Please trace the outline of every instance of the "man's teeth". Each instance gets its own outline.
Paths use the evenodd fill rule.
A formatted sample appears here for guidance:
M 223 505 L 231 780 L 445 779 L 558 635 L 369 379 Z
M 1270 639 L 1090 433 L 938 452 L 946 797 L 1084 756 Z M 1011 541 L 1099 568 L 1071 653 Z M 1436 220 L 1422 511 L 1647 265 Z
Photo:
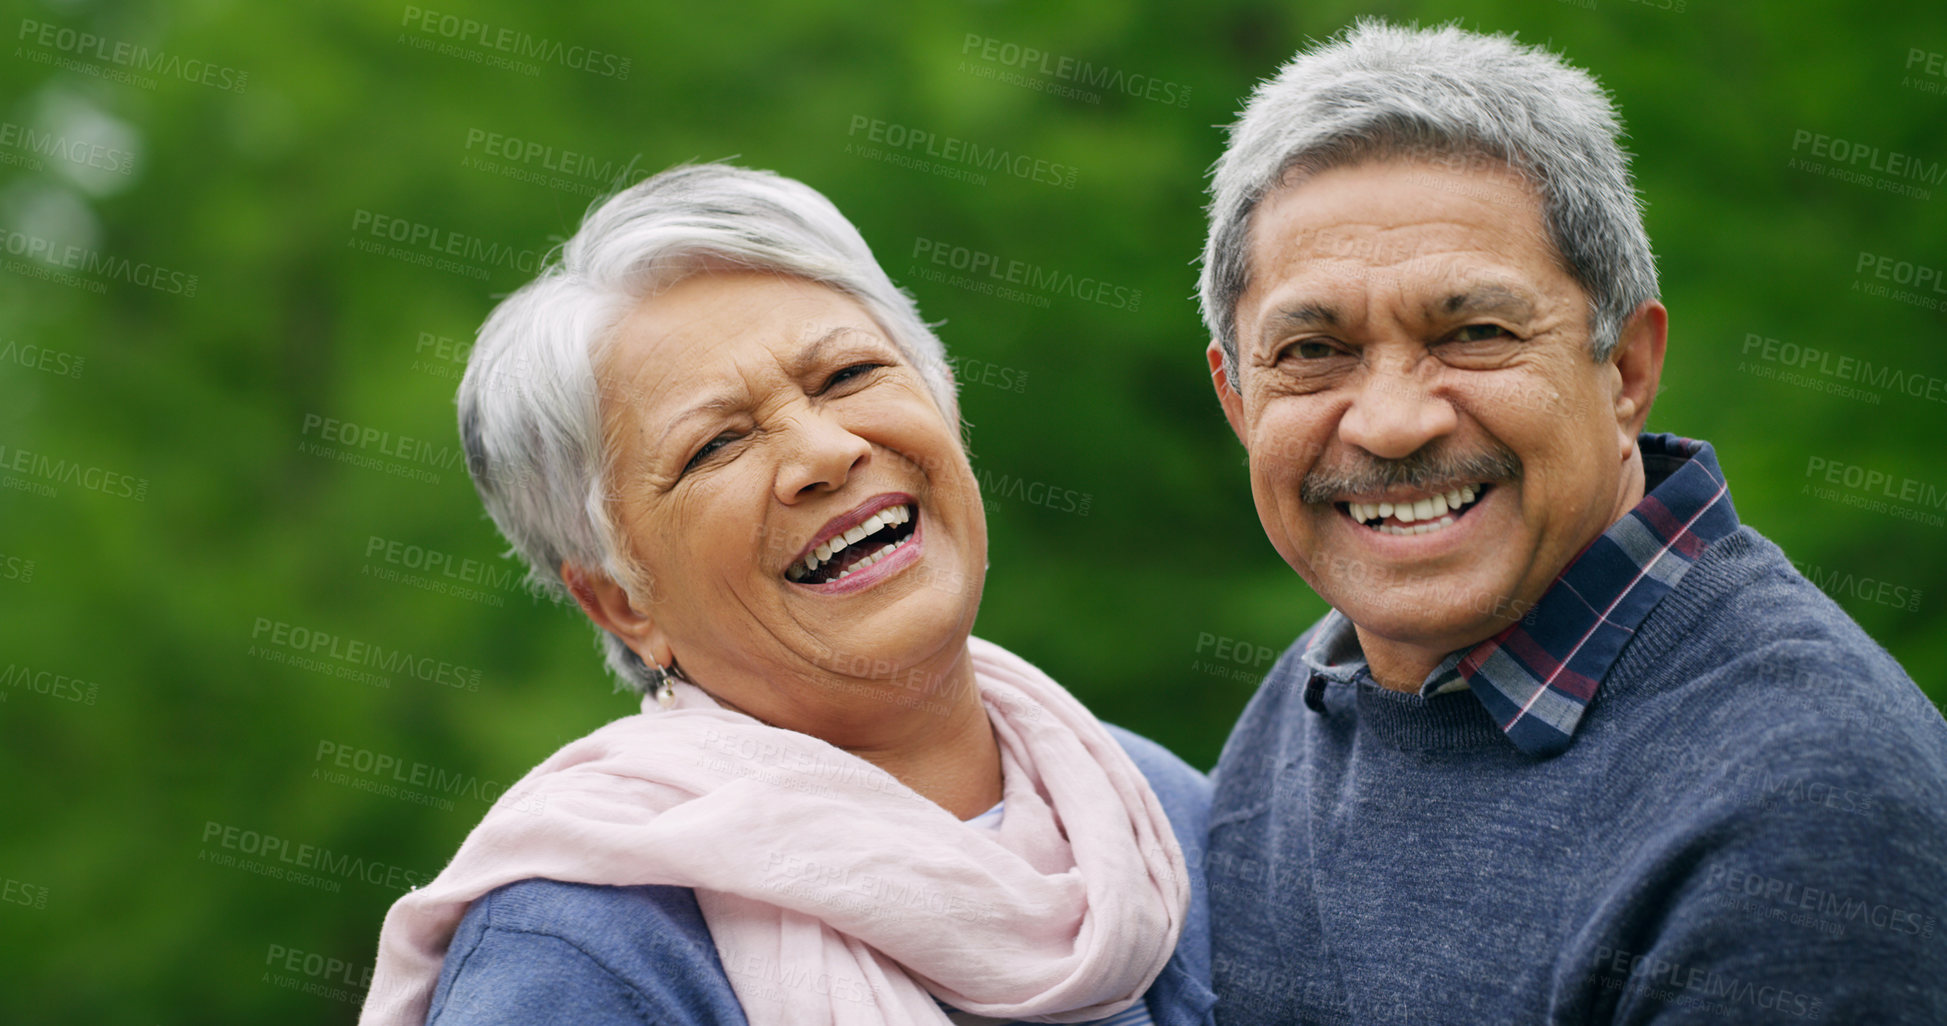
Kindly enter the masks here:
M 1382 502 L 1374 503 L 1351 502 L 1346 505 L 1352 518 L 1363 524 L 1393 518 L 1397 523 L 1382 523 L 1376 528 L 1384 533 L 1400 535 L 1428 533 L 1451 525 L 1456 518 L 1447 514 L 1475 501 L 1481 493 L 1481 486 L 1463 485 L 1445 493 L 1405 503 Z
M 787 577 L 794 582 L 802 580 L 848 547 L 888 527 L 909 522 L 912 517 L 912 507 L 904 505 L 885 508 L 859 524 L 819 545 L 810 553 L 787 570 Z M 887 546 L 849 567 L 833 580 L 841 580 L 852 573 L 870 566 L 895 550 L 908 539 L 902 539 L 897 543 Z

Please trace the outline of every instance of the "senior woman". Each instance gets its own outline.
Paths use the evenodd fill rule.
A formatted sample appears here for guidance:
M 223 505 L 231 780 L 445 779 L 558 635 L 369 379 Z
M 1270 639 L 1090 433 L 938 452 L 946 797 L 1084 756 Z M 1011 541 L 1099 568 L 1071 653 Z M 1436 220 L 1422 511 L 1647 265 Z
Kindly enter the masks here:
M 846 219 L 814 189 L 770 173 L 705 164 L 665 171 L 615 196 L 592 213 L 552 267 L 499 305 L 481 330 L 458 396 L 469 469 L 488 510 L 543 586 L 574 600 L 596 625 L 615 674 L 644 694 L 643 709 L 566 746 L 507 791 L 433 882 L 397 901 L 385 920 L 364 1023 L 651 1023 L 1208 1022 L 1208 929 L 1199 868 L 1208 790 L 1202 777 L 1155 744 L 1103 724 L 1027 661 L 971 635 L 986 565 L 986 528 L 943 349 Z

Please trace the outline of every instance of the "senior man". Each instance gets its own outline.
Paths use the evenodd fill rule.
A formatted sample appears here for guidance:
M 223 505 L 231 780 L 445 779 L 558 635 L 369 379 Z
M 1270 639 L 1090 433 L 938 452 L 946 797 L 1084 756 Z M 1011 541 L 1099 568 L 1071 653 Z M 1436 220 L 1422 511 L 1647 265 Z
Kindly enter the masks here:
M 1218 766 L 1208 854 L 1220 1020 L 1226 1023 L 1947 1022 L 1947 724 L 1894 660 L 1738 516 L 1711 446 L 1671 435 L 1642 434 L 1663 366 L 1667 320 L 1612 106 L 1588 74 L 1509 38 L 1365 23 L 1300 55 L 1253 94 L 1216 169 L 1201 289 L 1213 379 L 1224 413 L 1247 450 L 1256 510 L 1275 549 L 1333 609 L 1277 662 L 1231 736 Z

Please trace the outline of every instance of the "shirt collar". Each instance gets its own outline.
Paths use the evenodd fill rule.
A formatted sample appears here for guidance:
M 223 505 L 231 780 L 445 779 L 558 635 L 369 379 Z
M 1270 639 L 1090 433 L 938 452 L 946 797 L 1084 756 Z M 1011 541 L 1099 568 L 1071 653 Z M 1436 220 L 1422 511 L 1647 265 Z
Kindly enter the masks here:
M 1704 549 L 1740 526 L 1722 472 L 1710 444 L 1667 434 L 1644 434 L 1637 439 L 1645 467 L 1647 493 L 1642 501 L 1574 558 L 1523 619 L 1474 647 L 1451 653 L 1425 680 L 1419 694 L 1429 696 L 1468 687 L 1520 751 L 1542 759 L 1567 749 L 1590 701 L 1639 624 L 1678 583 Z M 1301 656 L 1308 670 L 1306 705 L 1323 712 L 1322 691 L 1326 683 L 1375 685 L 1351 622 L 1334 609 L 1314 629 Z

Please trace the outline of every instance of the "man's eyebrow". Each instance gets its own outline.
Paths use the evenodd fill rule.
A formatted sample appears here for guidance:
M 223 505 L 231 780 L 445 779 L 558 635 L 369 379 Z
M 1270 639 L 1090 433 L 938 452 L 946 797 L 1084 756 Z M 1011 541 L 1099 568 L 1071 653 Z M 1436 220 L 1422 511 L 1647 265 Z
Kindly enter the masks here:
M 1292 331 L 1319 328 L 1337 328 L 1341 321 L 1336 309 L 1321 303 L 1304 303 L 1277 311 L 1267 318 L 1264 326 L 1259 334 L 1258 345 L 1260 349 L 1267 347 L 1273 343 L 1281 336 Z
M 1512 319 L 1525 320 L 1534 316 L 1534 303 L 1526 292 L 1506 285 L 1496 284 L 1481 284 L 1448 296 L 1443 300 L 1428 304 L 1427 311 L 1430 320 L 1480 314 L 1498 314 Z

